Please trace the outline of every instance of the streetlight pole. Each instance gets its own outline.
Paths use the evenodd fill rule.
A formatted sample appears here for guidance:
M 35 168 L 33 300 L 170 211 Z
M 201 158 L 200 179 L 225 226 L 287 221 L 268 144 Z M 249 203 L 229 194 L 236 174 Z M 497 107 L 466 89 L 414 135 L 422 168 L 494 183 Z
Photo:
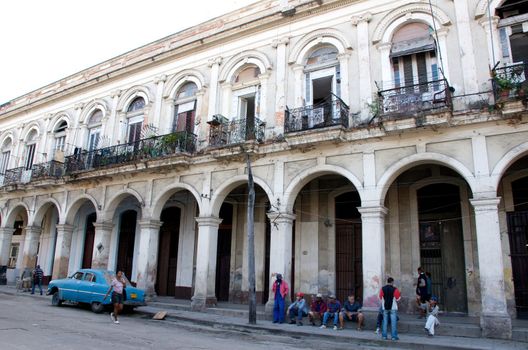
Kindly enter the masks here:
M 249 307 L 249 324 L 256 324 L 256 295 L 255 272 L 254 234 L 254 216 L 255 194 L 254 184 L 251 166 L 250 155 L 246 154 L 247 158 L 248 180 L 248 196 L 247 219 L 248 245 L 248 261 Z

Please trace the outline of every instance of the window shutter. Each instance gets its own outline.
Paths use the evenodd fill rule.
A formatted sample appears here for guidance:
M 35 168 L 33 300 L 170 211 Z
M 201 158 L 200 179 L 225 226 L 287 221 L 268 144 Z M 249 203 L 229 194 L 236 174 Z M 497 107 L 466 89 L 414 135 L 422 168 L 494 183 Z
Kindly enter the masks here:
M 425 53 L 419 53 L 417 54 L 416 55 L 417 66 L 418 76 L 418 82 L 420 85 L 419 90 L 420 88 L 420 92 L 425 92 L 429 89 L 427 89 L 427 84 L 426 84 L 428 80 L 427 73 L 427 67 L 426 62 Z

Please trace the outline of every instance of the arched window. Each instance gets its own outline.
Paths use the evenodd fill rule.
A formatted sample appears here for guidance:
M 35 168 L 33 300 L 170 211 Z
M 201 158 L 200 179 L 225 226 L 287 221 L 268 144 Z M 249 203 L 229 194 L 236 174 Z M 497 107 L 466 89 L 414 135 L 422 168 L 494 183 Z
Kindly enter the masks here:
M 145 101 L 143 97 L 136 97 L 130 104 L 127 109 L 127 126 L 128 124 L 127 133 L 127 143 L 133 143 L 141 139 L 141 132 L 143 124 L 144 119 L 144 115 Z
M 5 174 L 5 171 L 8 169 L 10 157 L 11 157 L 12 142 L 11 138 L 7 138 L 3 143 L 0 150 L 0 174 Z
M 88 129 L 89 131 L 88 136 L 88 140 L 87 149 L 90 151 L 97 149 L 99 145 L 101 129 L 101 125 L 103 116 L 103 112 L 99 109 L 95 109 L 90 116 L 88 120 Z
M 26 170 L 30 170 L 32 167 L 34 160 L 35 153 L 36 149 L 37 137 L 38 136 L 37 131 L 33 129 L 29 133 L 26 139 L 26 148 L 24 162 L 24 166 Z
M 497 14 L 500 18 L 499 27 L 499 35 L 501 44 L 502 60 L 503 63 L 521 63 L 528 64 L 528 31 L 524 28 L 528 28 L 528 21 L 525 16 L 528 12 L 528 2 L 516 0 L 509 0 L 504 2 L 501 6 L 497 8 Z
M 436 54 L 436 44 L 432 35 L 432 30 L 427 24 L 419 23 L 410 23 L 399 29 L 394 35 L 392 39 L 391 58 L 393 70 L 394 86 L 396 88 L 420 84 L 420 91 L 424 92 L 428 90 L 427 82 L 435 81 L 439 79 L 439 72 Z
M 176 96 L 172 132 L 178 132 L 185 131 L 189 133 L 193 133 L 194 129 L 196 109 L 196 99 L 197 85 L 192 82 L 187 82 L 178 89 Z
M 316 48 L 309 54 L 305 61 L 305 104 L 315 106 L 332 101 L 335 95 L 340 96 L 340 66 L 337 58 L 338 52 L 336 47 L 329 45 L 324 45 Z
M 55 142 L 54 145 L 54 150 L 57 151 L 64 152 L 65 146 L 66 134 L 66 130 L 68 127 L 68 125 L 66 121 L 63 120 L 59 123 L 58 123 L 54 131 Z
M 260 82 L 258 77 L 261 73 L 259 68 L 253 64 L 248 66 L 245 66 L 235 74 L 232 81 L 233 91 L 233 106 L 232 111 L 237 111 L 237 117 L 249 121 L 253 126 L 254 118 L 259 116 L 260 98 Z

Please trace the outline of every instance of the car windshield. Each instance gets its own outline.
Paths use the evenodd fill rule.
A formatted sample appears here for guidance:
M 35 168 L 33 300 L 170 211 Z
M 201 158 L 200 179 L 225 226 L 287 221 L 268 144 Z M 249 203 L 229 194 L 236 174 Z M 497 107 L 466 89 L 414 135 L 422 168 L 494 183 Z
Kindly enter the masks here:
M 108 285 L 110 285 L 112 280 L 116 275 L 115 272 L 111 271 L 103 271 L 104 277 Z M 128 286 L 132 286 L 130 282 L 127 277 L 123 274 L 124 279 L 125 277 L 126 285 Z

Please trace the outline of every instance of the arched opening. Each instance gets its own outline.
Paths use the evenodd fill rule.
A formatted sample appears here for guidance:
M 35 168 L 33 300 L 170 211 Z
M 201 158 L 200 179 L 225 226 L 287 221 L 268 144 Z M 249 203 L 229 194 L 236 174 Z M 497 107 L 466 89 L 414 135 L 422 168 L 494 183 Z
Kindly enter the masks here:
M 54 138 L 53 151 L 53 159 L 60 162 L 64 162 L 64 153 L 66 150 L 66 137 L 68 126 L 67 121 L 61 120 L 55 127 L 53 131 Z
M 162 225 L 160 229 L 159 238 L 158 267 L 157 275 L 156 292 L 158 296 L 176 296 L 176 280 L 178 264 L 178 251 L 180 231 L 180 225 L 181 209 L 177 207 L 168 207 L 162 211 L 161 216 Z
M 446 166 L 435 164 L 421 164 L 410 168 L 399 175 L 390 186 L 385 198 L 385 205 L 388 209 L 385 227 L 386 264 L 388 273 L 403 285 L 416 285 L 417 269 L 421 266 L 430 276 L 433 288 L 429 292 L 438 297 L 441 309 L 451 314 L 477 314 L 480 310 L 479 280 L 473 274 L 474 266 L 478 265 L 476 234 L 472 208 L 469 202 L 471 195 L 471 189 L 461 175 Z M 411 313 L 418 312 L 415 302 L 416 294 L 413 288 L 402 289 L 406 302 L 401 304 L 402 311 Z
M 346 177 L 336 174 L 313 176 L 311 181 L 307 181 L 296 196 L 293 208 L 296 218 L 293 225 L 292 240 L 292 275 L 291 280 L 292 298 L 296 292 L 334 294 L 343 302 L 353 292 L 360 301 L 363 295 L 362 258 L 362 228 L 361 217 L 357 209 L 361 204 L 360 197 L 356 189 Z
M 42 217 L 40 222 L 33 223 L 41 228 L 38 239 L 36 260 L 35 265 L 40 265 L 44 272 L 43 283 L 46 284 L 50 281 L 52 277 L 56 277 L 56 266 L 60 257 L 56 257 L 57 243 L 57 225 L 59 222 L 59 213 L 57 207 L 53 204 L 49 204 Z
M 219 224 L 216 257 L 216 275 L 215 292 L 218 301 L 227 301 L 235 303 L 248 303 L 248 288 L 247 225 L 248 195 L 248 186 L 244 184 L 232 189 L 224 200 L 220 208 L 219 217 L 223 221 Z M 266 303 L 268 298 L 269 285 L 269 270 L 270 244 L 269 221 L 266 213 L 269 208 L 269 200 L 265 192 L 259 185 L 255 185 L 254 231 L 255 251 L 255 274 L 257 303 Z
M 69 264 L 70 270 L 75 270 L 79 268 L 91 268 L 94 254 L 95 230 L 94 224 L 97 220 L 96 208 L 93 202 L 89 199 L 85 197 L 76 200 L 68 209 L 65 222 L 73 227 L 71 247 L 70 262 Z
M 6 138 L 8 139 L 5 139 L 1 146 L 0 151 L 0 184 L 4 183 L 3 182 L 3 176 L 5 173 L 7 169 L 9 169 L 11 154 L 12 146 L 12 142 L 11 138 Z
M 86 146 L 89 152 L 90 152 L 100 147 L 100 140 L 102 121 L 103 117 L 103 113 L 101 109 L 95 109 L 91 114 L 89 118 L 87 123 L 88 127 L 88 138 Z
M 173 122 L 172 127 L 172 132 L 186 132 L 191 134 L 194 133 L 197 101 L 196 94 L 198 89 L 196 84 L 192 82 L 187 82 L 178 89 L 176 96 Z
M 93 212 L 86 217 L 85 232 L 83 248 L 83 254 L 81 268 L 92 268 L 92 262 L 94 246 L 95 232 L 95 228 L 94 224 L 97 220 L 97 216 L 95 212 Z
M 138 213 L 134 210 L 126 210 L 120 214 L 119 237 L 117 250 L 116 271 L 123 271 L 126 276 L 131 279 L 133 267 L 134 253 L 136 234 L 136 229 Z
M 515 309 L 516 317 L 524 319 L 528 319 L 528 171 L 528 156 L 524 156 L 512 164 L 504 174 L 499 186 L 498 195 L 503 198 L 504 213 L 506 225 L 501 228 L 501 230 L 507 231 L 509 247 L 504 253 L 505 269 L 511 264 L 512 281 L 505 279 L 506 291 L 514 291 L 507 296 L 507 299 L 514 301 L 513 305 L 507 305 Z
M 144 120 L 145 99 L 142 97 L 136 97 L 128 106 L 126 115 L 127 121 L 127 127 L 126 142 L 131 144 L 139 141 L 142 137 L 143 124 Z
M 526 15 L 528 12 L 528 3 L 524 1 L 514 0 L 506 0 L 501 6 L 496 9 L 496 13 L 499 18 L 499 33 L 502 49 L 502 62 L 507 63 L 524 63 L 525 67 L 528 65 L 528 33 L 523 29 L 527 24 Z

